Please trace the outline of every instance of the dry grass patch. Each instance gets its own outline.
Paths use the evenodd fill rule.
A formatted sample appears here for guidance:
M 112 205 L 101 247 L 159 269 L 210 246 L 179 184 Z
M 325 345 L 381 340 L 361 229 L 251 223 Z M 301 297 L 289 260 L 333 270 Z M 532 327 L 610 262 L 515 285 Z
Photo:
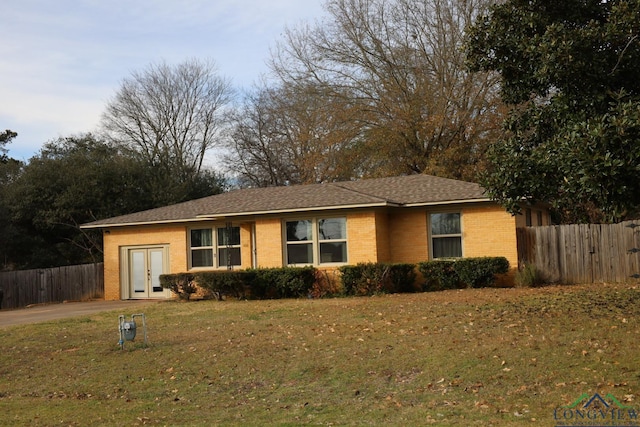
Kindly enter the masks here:
M 0 330 L 4 349 L 0 357 L 0 425 L 328 425 L 479 425 L 514 426 L 532 423 L 554 425 L 553 409 L 572 402 L 583 393 L 611 393 L 629 405 L 635 405 L 640 379 L 636 345 L 640 334 L 640 291 L 628 286 L 596 285 L 531 289 L 474 289 L 423 294 L 317 300 L 167 302 L 145 308 L 150 346 L 128 343 L 123 352 L 118 345 L 117 312 L 104 313 L 94 316 Z

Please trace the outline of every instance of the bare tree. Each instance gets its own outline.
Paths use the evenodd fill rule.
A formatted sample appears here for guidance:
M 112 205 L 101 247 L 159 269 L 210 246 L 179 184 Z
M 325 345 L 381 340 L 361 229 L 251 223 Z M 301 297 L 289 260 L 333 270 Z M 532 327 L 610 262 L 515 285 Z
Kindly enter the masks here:
M 108 103 L 102 119 L 103 126 L 111 137 L 129 147 L 162 175 L 170 174 L 181 183 L 187 182 L 200 173 L 206 153 L 218 143 L 224 115 L 223 110 L 233 97 L 230 82 L 217 74 L 215 64 L 192 59 L 174 66 L 164 63 L 154 64 L 140 72 L 134 72 L 130 78 L 124 79 L 118 92 Z
M 473 178 L 479 168 L 485 146 L 499 127 L 503 110 L 500 102 L 496 74 L 467 72 L 462 47 L 465 29 L 486 6 L 490 0 L 330 0 L 325 4 L 330 18 L 317 24 L 287 30 L 284 39 L 272 53 L 271 65 L 282 86 L 293 90 L 310 85 L 323 89 L 325 104 L 352 105 L 358 111 L 349 118 L 358 124 L 361 144 L 366 144 L 373 170 L 366 171 L 368 175 L 381 175 L 428 172 L 458 178 Z
M 231 157 L 229 163 L 234 165 L 234 172 L 240 175 L 244 185 L 265 186 L 323 182 L 349 179 L 362 168 L 359 146 L 359 128 L 352 119 L 353 107 L 326 97 L 320 88 L 309 84 L 305 85 L 256 88 L 245 100 L 244 106 L 234 114 L 232 130 L 229 138 Z
M 232 126 L 229 138 L 229 153 L 226 164 L 233 165 L 233 171 L 241 181 L 242 186 L 263 187 L 285 185 L 289 180 L 290 175 L 289 166 L 281 152 L 280 139 L 275 129 L 277 125 L 272 118 L 267 104 L 270 98 L 268 89 L 256 91 L 247 95 L 242 106 L 231 114 Z

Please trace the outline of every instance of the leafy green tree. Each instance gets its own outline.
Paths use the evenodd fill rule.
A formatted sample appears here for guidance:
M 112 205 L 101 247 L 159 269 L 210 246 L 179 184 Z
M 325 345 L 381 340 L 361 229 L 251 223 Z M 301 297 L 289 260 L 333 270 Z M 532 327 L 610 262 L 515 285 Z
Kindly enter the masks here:
M 11 142 L 11 140 L 17 136 L 17 133 L 7 129 L 4 132 L 0 133 L 0 163 L 7 163 L 9 159 L 7 155 L 7 150 L 4 146 Z
M 144 183 L 144 169 L 139 168 L 137 164 L 110 145 L 97 140 L 91 134 L 79 137 L 63 138 L 46 144 L 37 155 L 31 158 L 17 179 L 8 187 L 8 199 L 10 203 L 13 223 L 20 231 L 23 250 L 16 254 L 15 265 L 19 268 L 46 267 L 96 261 L 100 258 L 101 237 L 99 233 L 80 232 L 78 225 L 95 219 L 146 208 L 150 203 L 150 197 L 140 183 Z
M 16 252 L 13 264 L 19 268 L 47 267 L 100 261 L 102 257 L 102 236 L 100 232 L 79 229 L 81 224 L 95 220 L 129 213 L 155 207 L 156 200 L 149 185 L 151 172 L 148 165 L 116 145 L 96 139 L 92 134 L 63 138 L 46 144 L 42 150 L 25 165 L 16 180 L 7 187 L 7 200 L 11 213 L 11 221 L 20 232 L 20 240 L 23 250 Z M 203 171 L 189 194 L 195 197 L 205 196 L 221 191 L 221 179 L 211 172 Z
M 7 156 L 8 150 L 4 147 L 8 144 L 17 136 L 17 133 L 9 130 L 0 133 L 0 270 L 11 269 L 11 260 L 19 246 L 19 232 L 11 221 L 11 215 L 6 195 L 7 188 L 15 179 L 18 176 L 23 163 Z
M 505 124 L 505 135 L 492 146 L 488 153 L 489 167 L 481 182 L 492 196 L 513 212 L 518 212 L 523 204 L 546 201 L 556 208 L 564 221 L 617 221 L 637 215 L 640 202 L 640 82 L 636 75 L 640 65 L 640 0 L 570 0 L 562 1 L 540 0 L 509 0 L 495 5 L 483 16 L 478 19 L 467 35 L 466 51 L 469 65 L 473 70 L 499 73 L 501 77 L 501 96 L 513 108 Z

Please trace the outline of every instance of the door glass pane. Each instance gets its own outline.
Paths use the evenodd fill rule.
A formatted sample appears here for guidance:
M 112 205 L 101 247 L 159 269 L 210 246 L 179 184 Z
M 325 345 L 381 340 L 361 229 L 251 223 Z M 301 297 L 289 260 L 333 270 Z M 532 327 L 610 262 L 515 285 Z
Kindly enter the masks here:
M 146 289 L 146 278 L 145 257 L 145 253 L 142 251 L 131 252 L 131 278 L 133 286 L 134 293 L 144 293 Z
M 333 240 L 346 239 L 346 218 L 331 218 L 329 219 L 321 219 L 318 221 L 319 233 L 319 240 Z
M 161 287 L 159 277 L 163 272 L 163 250 L 149 250 L 150 263 L 151 285 L 153 292 L 162 292 L 163 290 L 162 285 Z
M 196 249 L 191 251 L 192 257 L 191 261 L 192 263 L 192 267 L 209 267 L 213 266 L 213 249 Z
M 347 262 L 347 257 L 346 242 L 332 242 L 330 243 L 320 243 L 320 263 L 338 263 L 338 262 L 342 263 Z
M 287 245 L 287 264 L 313 264 L 313 246 L 310 242 L 309 244 L 291 244 Z
M 431 227 L 432 235 L 455 234 L 461 234 L 460 213 L 438 213 L 436 214 L 431 214 Z
M 461 238 L 459 237 L 443 237 L 439 238 L 433 238 L 433 258 L 451 258 L 462 257 Z
M 293 242 L 294 241 L 308 241 L 312 240 L 312 222 L 309 220 L 303 220 L 299 221 L 286 221 L 286 227 L 287 241 Z

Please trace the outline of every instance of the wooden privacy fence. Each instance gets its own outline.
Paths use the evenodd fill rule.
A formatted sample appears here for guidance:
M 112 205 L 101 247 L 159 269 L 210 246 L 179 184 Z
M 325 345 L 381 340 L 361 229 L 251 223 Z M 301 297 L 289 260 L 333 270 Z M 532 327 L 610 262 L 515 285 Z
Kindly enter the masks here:
M 640 221 L 628 221 L 616 224 L 588 224 L 530 227 L 517 228 L 518 256 L 520 265 L 525 263 L 534 265 L 546 281 L 553 283 L 567 283 L 638 282 L 640 278 Z
M 0 273 L 0 287 L 3 297 L 0 308 L 12 308 L 25 307 L 32 304 L 50 303 L 74 300 L 86 300 L 104 298 L 104 285 L 103 262 L 94 264 L 89 264 L 42 269 L 25 270 Z

